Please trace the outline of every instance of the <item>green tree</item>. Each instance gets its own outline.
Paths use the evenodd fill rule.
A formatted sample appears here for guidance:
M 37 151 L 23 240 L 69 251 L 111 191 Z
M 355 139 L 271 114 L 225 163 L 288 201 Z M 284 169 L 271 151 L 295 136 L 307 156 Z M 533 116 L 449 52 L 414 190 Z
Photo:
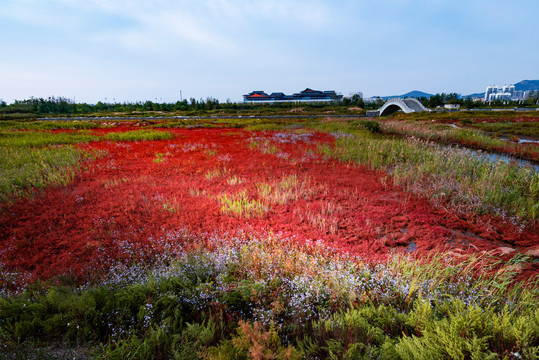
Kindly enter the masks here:
M 471 97 L 466 97 L 462 102 L 463 107 L 467 108 L 468 109 L 472 109 L 476 107 L 476 104 Z

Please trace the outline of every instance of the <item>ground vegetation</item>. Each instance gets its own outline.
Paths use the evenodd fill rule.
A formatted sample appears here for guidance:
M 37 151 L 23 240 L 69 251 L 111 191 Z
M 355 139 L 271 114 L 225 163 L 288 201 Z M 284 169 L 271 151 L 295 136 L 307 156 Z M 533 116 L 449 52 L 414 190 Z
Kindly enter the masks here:
M 487 358 L 534 359 L 539 355 L 538 236 L 539 177 L 533 169 L 472 156 L 463 149 L 440 147 L 436 138 L 422 140 L 387 122 L 364 119 L 331 119 L 322 116 L 305 119 L 268 119 L 154 120 L 50 122 L 15 120 L 3 123 L 0 132 L 0 174 L 2 189 L 0 216 L 0 347 L 3 358 L 52 358 L 56 355 L 113 359 L 138 358 L 219 359 L 348 359 Z

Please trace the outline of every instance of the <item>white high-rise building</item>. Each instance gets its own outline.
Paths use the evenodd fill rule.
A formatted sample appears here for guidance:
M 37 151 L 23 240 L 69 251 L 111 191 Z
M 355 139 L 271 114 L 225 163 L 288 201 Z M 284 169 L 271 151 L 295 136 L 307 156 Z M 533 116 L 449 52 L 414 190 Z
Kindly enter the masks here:
M 511 84 L 512 85 L 506 85 L 502 87 L 502 93 L 508 93 L 512 95 L 510 96 L 513 96 L 515 91 L 515 86 Z
M 498 100 L 519 100 L 524 98 L 522 91 L 516 91 L 515 86 L 512 84 L 508 85 L 505 85 L 501 88 L 497 86 L 493 85 L 494 86 L 488 86 L 485 93 L 484 100 L 485 102 L 489 101 Z
M 486 101 L 490 101 L 490 95 L 492 94 L 496 94 L 498 91 L 498 87 L 494 85 L 495 86 L 487 86 L 484 99 L 485 103 Z

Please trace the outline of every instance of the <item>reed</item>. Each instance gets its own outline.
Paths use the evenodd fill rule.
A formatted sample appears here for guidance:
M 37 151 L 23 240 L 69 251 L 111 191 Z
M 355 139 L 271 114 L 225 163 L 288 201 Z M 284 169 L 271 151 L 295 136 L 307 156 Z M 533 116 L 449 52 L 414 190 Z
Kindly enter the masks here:
M 261 216 L 267 212 L 269 208 L 259 201 L 251 198 L 244 192 L 240 192 L 232 195 L 223 194 L 219 195 L 218 199 L 221 204 L 221 211 L 224 213 L 237 215 L 241 217 L 254 217 Z

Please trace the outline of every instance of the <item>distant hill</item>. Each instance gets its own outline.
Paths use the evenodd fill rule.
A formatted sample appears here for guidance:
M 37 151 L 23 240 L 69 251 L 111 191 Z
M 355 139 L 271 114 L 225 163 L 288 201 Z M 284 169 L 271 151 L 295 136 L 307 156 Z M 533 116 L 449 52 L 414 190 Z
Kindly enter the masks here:
M 538 90 L 539 90 L 539 80 L 523 80 L 519 82 L 514 84 L 515 88 L 515 90 L 519 91 Z M 463 96 L 463 98 L 468 97 L 474 98 L 479 97 L 484 97 L 485 93 L 483 92 L 481 93 L 476 93 Z
M 431 94 L 416 90 L 414 90 L 402 95 L 398 95 L 388 96 L 381 97 L 381 99 L 387 100 L 391 98 L 409 98 L 407 97 L 419 98 L 424 97 L 429 98 L 434 95 Z
M 462 98 L 468 98 L 466 97 L 475 98 L 484 98 L 485 93 L 483 92 L 481 93 L 475 93 L 467 95 L 463 95 Z
M 519 91 L 538 90 L 539 90 L 539 80 L 522 80 L 522 81 L 515 84 L 515 90 Z M 483 91 L 482 93 L 478 93 L 467 95 L 462 96 L 465 97 L 472 97 L 470 98 L 479 97 L 485 97 L 485 93 Z
M 514 84 L 515 90 L 519 91 L 520 90 L 524 91 L 531 90 L 539 90 L 539 80 L 523 80 Z M 431 94 L 416 90 L 414 90 L 402 95 L 384 96 L 379 98 L 386 100 L 393 98 L 405 98 L 410 97 L 419 98 L 424 97 L 429 98 L 433 96 L 433 94 Z M 465 98 L 469 97 L 474 98 L 480 97 L 483 98 L 485 93 L 484 92 L 480 93 L 475 93 L 461 96 L 461 98 Z
M 529 90 L 539 90 L 539 80 L 523 80 L 518 83 L 514 84 L 516 90 L 528 91 Z

